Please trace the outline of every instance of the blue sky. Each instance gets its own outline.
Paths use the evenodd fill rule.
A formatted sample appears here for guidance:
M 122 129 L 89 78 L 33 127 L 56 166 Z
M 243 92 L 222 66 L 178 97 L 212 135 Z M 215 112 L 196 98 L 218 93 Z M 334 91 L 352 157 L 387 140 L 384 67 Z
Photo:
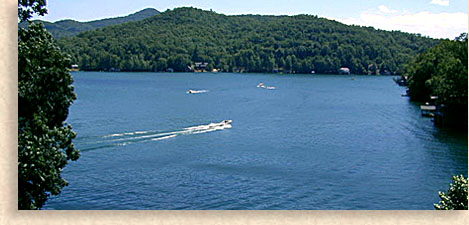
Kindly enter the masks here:
M 420 33 L 424 35 L 439 38 L 453 38 L 459 34 L 468 30 L 468 0 L 462 0 L 348 0 L 321 0 L 291 0 L 287 1 L 273 0 L 201 0 L 195 1 L 183 0 L 64 0 L 48 0 L 47 5 L 49 14 L 39 19 L 50 21 L 55 21 L 63 19 L 72 19 L 80 21 L 87 21 L 105 18 L 127 15 L 145 8 L 154 8 L 161 11 L 183 6 L 191 6 L 207 10 L 212 9 L 217 12 L 230 15 L 245 14 L 284 15 L 309 14 L 336 20 L 348 24 L 364 25 L 387 30 L 400 30 L 413 33 Z

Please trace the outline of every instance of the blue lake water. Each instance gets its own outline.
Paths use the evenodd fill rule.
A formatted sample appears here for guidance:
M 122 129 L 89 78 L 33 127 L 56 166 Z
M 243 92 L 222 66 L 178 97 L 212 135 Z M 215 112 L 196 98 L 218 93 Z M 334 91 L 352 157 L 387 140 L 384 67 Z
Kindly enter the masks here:
M 45 209 L 433 209 L 433 204 L 439 200 L 438 191 L 448 190 L 452 175 L 467 174 L 468 162 L 467 135 L 434 127 L 430 119 L 421 117 L 418 105 L 401 96 L 405 89 L 397 86 L 389 76 L 358 76 L 200 73 L 126 73 L 74 72 L 75 86 L 78 98 L 70 109 L 68 121 L 78 134 L 74 142 L 81 151 L 81 159 L 66 166 L 62 176 L 70 183 L 59 196 L 51 197 Z M 277 88 L 273 90 L 256 87 L 259 82 Z M 187 94 L 188 89 L 208 91 L 203 93 Z M 224 120 L 233 120 L 232 125 L 216 124 Z

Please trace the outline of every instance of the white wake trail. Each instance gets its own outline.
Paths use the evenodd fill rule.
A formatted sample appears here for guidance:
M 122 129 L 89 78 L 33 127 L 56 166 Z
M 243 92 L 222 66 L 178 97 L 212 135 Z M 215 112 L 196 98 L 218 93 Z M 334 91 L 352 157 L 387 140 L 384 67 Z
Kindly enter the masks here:
M 176 137 L 180 135 L 184 135 L 199 134 L 211 132 L 226 129 L 232 128 L 231 121 L 229 120 L 225 120 L 218 123 L 213 123 L 183 128 L 184 129 L 169 132 L 153 133 L 157 131 L 140 131 L 130 132 L 118 133 L 102 136 L 102 139 L 95 141 L 82 143 L 85 144 L 91 145 L 100 144 L 106 144 L 102 147 L 117 146 L 123 146 L 134 143 L 143 142 L 154 141 L 158 141 Z M 102 148 L 99 146 L 91 146 L 91 149 Z
M 137 134 L 143 134 L 153 132 L 151 131 L 137 131 L 135 132 L 131 132 L 121 133 L 111 134 L 103 136 L 103 138 L 116 137 L 125 136 L 129 136 Z

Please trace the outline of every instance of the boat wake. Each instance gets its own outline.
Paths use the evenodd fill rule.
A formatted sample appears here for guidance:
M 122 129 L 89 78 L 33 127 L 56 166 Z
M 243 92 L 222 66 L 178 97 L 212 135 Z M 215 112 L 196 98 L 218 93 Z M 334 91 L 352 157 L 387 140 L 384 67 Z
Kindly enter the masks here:
M 212 123 L 208 124 L 189 127 L 178 130 L 166 132 L 156 131 L 155 130 L 130 132 L 116 133 L 103 136 L 93 137 L 84 137 L 77 142 L 78 146 L 81 151 L 86 151 L 117 146 L 124 146 L 129 144 L 153 141 L 158 141 L 178 137 L 176 136 L 184 135 L 199 134 L 211 132 L 219 130 L 228 129 L 232 127 L 232 120 L 225 120 L 218 123 Z

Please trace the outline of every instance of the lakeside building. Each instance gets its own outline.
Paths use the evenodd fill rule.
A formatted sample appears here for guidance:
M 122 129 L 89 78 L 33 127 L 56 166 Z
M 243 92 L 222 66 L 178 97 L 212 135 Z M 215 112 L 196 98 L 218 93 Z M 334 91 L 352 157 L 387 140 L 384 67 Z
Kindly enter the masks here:
M 71 71 L 79 71 L 79 66 L 77 64 L 73 64 L 72 66 L 71 64 Z
M 194 69 L 195 72 L 206 72 L 206 71 L 208 64 L 207 62 L 195 62 Z
M 343 74 L 350 75 L 350 69 L 346 67 L 343 67 L 339 69 L 339 74 Z

